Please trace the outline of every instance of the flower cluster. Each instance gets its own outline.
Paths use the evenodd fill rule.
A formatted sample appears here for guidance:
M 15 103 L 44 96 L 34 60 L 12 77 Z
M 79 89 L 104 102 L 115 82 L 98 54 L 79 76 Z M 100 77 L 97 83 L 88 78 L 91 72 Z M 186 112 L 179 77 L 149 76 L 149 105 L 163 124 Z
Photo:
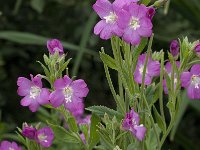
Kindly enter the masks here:
M 31 140 L 34 140 L 43 147 L 46 148 L 50 147 L 52 144 L 54 138 L 54 134 L 51 128 L 47 127 L 42 128 L 38 130 L 35 128 L 31 126 L 29 126 L 26 124 L 23 125 L 22 134 L 25 138 L 26 137 Z
M 15 143 L 16 142 L 2 141 L 0 144 L 0 150 L 22 150 L 22 148 Z
M 94 34 L 99 35 L 100 33 L 100 37 L 105 40 L 110 38 L 114 35 L 122 38 L 125 42 L 130 43 L 134 45 L 138 45 L 140 43 L 141 37 L 150 37 L 152 33 L 152 28 L 153 26 L 151 20 L 153 17 L 155 13 L 155 9 L 152 7 L 146 7 L 146 6 L 142 4 L 137 4 L 138 0 L 116 0 L 112 3 L 111 3 L 107 0 L 97 0 L 95 4 L 94 3 L 93 8 L 97 13 L 101 19 L 97 24 L 94 29 Z
M 40 104 L 41 105 L 51 104 L 54 108 L 58 107 L 62 105 L 64 105 L 66 109 L 70 111 L 75 117 L 83 114 L 84 108 L 83 98 L 87 96 L 89 90 L 86 83 L 82 79 L 74 80 L 70 79 L 66 74 L 63 78 L 56 79 L 53 85 L 55 90 L 51 93 L 50 93 L 48 89 L 42 87 L 41 75 L 36 75 L 34 78 L 32 74 L 31 76 L 31 80 L 28 79 L 24 77 L 19 77 L 17 82 L 18 88 L 18 95 L 23 96 L 25 97 L 21 100 L 21 105 L 24 106 L 29 106 L 29 108 L 32 112 L 36 112 L 39 108 Z M 56 39 L 52 39 L 47 42 L 47 47 L 51 55 L 54 55 L 56 51 L 60 54 L 64 54 L 63 47 L 60 41 Z
M 123 129 L 128 130 L 140 141 L 142 141 L 145 135 L 146 131 L 146 129 L 143 124 L 139 124 L 140 122 L 139 114 L 137 113 L 132 109 L 130 112 L 131 113 L 126 113 L 126 116 L 122 123 Z

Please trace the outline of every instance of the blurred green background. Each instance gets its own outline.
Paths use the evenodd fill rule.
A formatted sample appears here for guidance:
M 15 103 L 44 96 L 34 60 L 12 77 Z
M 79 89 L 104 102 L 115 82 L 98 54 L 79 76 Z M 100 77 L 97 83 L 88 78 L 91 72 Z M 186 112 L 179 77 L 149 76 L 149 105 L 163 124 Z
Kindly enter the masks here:
M 68 57 L 73 59 L 70 65 L 69 71 L 71 76 L 75 75 L 78 78 L 83 78 L 89 86 L 90 92 L 85 101 L 87 106 L 94 105 L 105 105 L 110 107 L 114 107 L 114 102 L 106 81 L 102 64 L 99 58 L 98 51 L 104 46 L 107 53 L 111 53 L 111 49 L 109 41 L 103 41 L 93 34 L 93 28 L 98 18 L 91 8 L 95 0 L 9 0 L 5 1 L 1 0 L 0 3 L 0 134 L 14 130 L 16 126 L 21 126 L 22 122 L 32 122 L 38 119 L 37 113 L 32 113 L 26 108 L 20 106 L 20 98 L 16 92 L 17 88 L 16 83 L 18 77 L 21 76 L 29 77 L 30 73 L 35 75 L 43 72 L 36 60 L 42 61 L 43 54 L 48 52 L 46 46 L 47 39 L 53 38 L 57 38 L 61 40 L 65 48 L 65 52 L 68 53 Z M 200 0 L 171 0 L 167 14 L 167 8 L 162 8 L 158 10 L 154 18 L 154 28 L 155 38 L 153 47 L 156 52 L 163 49 L 167 52 L 171 40 L 188 36 L 191 41 L 199 39 L 200 35 Z M 182 150 L 200 150 L 200 102 L 185 100 L 188 101 L 186 108 L 182 110 L 183 116 L 182 120 L 179 126 L 173 142 L 168 140 L 163 149 Z M 113 76 L 114 80 L 117 77 Z

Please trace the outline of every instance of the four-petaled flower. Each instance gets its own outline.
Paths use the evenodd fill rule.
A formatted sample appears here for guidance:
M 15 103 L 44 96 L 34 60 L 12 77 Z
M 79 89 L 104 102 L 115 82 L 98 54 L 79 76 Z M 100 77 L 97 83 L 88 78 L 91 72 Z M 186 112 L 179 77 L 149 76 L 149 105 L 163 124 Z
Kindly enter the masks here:
M 38 143 L 43 147 L 47 148 L 51 146 L 54 138 L 54 134 L 51 128 L 47 127 L 43 127 L 45 128 L 41 128 L 41 129 L 37 131 L 36 135 L 36 139 L 37 143 Z
M 31 80 L 28 79 L 24 77 L 19 77 L 17 81 L 18 89 L 18 95 L 23 96 L 25 97 L 21 100 L 21 105 L 24 106 L 29 106 L 29 108 L 32 112 L 36 112 L 38 109 L 40 105 L 44 105 L 49 103 L 49 95 L 50 93 L 48 89 L 46 88 L 42 88 L 42 84 L 41 77 L 38 75 L 37 74 L 34 78 L 33 75 L 29 75 L 31 76 Z
M 22 148 L 18 146 L 15 142 L 3 141 L 0 143 L 0 150 L 22 150 Z
M 108 0 L 97 0 L 95 4 L 94 3 L 93 8 L 97 13 L 101 19 L 102 20 L 98 22 L 94 28 L 94 33 L 97 35 L 101 34 L 100 35 L 101 38 L 106 40 L 110 38 L 114 35 L 121 36 L 123 32 L 122 33 L 122 29 L 119 28 L 117 23 L 118 21 L 118 15 L 119 11 L 118 7 L 116 7 L 115 3 L 111 4 Z
M 54 84 L 55 91 L 50 94 L 50 101 L 53 107 L 58 107 L 63 104 L 64 104 L 65 108 L 69 110 L 73 115 L 73 111 L 78 109 L 75 108 L 80 106 L 78 105 L 83 105 L 83 97 L 86 97 L 89 91 L 89 90 L 86 83 L 82 80 L 80 79 L 73 81 L 66 75 L 65 74 L 64 78 L 57 79 Z
M 50 39 L 52 40 L 48 40 L 47 43 L 47 47 L 51 55 L 52 54 L 53 55 L 56 51 L 61 55 L 64 53 L 63 46 L 59 40 L 57 39 Z
M 126 113 L 125 119 L 123 121 L 122 125 L 123 129 L 131 131 L 132 134 L 140 141 L 142 141 L 144 139 L 146 131 L 146 129 L 143 124 L 138 124 L 140 123 L 140 119 L 138 113 L 136 113 L 133 109 L 129 112 L 131 113 Z
M 187 94 L 190 99 L 200 99 L 200 64 L 196 64 L 192 66 L 190 72 L 189 71 L 185 72 L 184 71 L 181 75 L 182 88 L 183 87 L 187 88 Z
M 148 58 L 148 62 L 147 64 L 145 77 L 144 84 L 147 85 L 151 84 L 152 78 L 155 76 L 159 76 L 160 72 L 160 65 L 159 61 L 154 61 L 150 58 Z M 134 78 L 136 82 L 140 84 L 142 83 L 142 79 L 144 67 L 145 62 L 146 58 L 146 54 L 143 54 L 139 56 L 135 72 L 134 74 Z
M 141 37 L 150 37 L 152 33 L 152 29 L 153 25 L 152 26 L 151 18 L 147 15 L 148 9 L 149 8 L 142 4 L 140 5 L 136 3 L 132 3 L 126 7 L 124 7 L 122 11 L 118 14 L 119 18 L 118 23 L 119 27 L 123 29 L 124 31 L 123 35 L 122 36 L 123 40 L 134 45 L 138 45 L 140 43 Z
M 171 78 L 172 68 L 171 64 L 169 63 L 171 62 L 167 62 L 165 66 L 166 72 L 167 72 L 169 77 Z M 163 85 L 165 94 L 168 94 L 168 90 L 167 86 L 166 79 L 163 80 Z M 174 89 L 176 88 L 177 80 L 178 82 L 177 76 L 174 72 Z M 176 65 L 178 69 L 180 66 L 180 62 L 178 61 L 176 61 Z

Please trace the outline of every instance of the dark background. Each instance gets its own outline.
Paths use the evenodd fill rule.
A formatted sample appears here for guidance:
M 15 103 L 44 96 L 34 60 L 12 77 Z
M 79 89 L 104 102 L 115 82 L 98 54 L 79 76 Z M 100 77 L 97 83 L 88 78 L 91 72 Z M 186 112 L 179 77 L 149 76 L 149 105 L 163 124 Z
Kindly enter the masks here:
M 71 76 L 75 75 L 79 78 L 84 79 L 89 86 L 90 92 L 85 101 L 87 106 L 94 105 L 105 105 L 110 107 L 114 107 L 114 102 L 105 77 L 103 67 L 99 57 L 98 52 L 102 46 L 105 47 L 106 53 L 111 53 L 111 49 L 109 41 L 103 41 L 93 34 L 93 26 L 99 20 L 91 8 L 94 1 L 90 0 L 10 0 L 5 1 L 1 0 L 0 3 L 0 87 L 0 134 L 14 130 L 16 126 L 20 126 L 24 121 L 33 122 L 37 120 L 37 114 L 31 112 L 26 108 L 20 106 L 20 98 L 16 92 L 17 88 L 16 83 L 18 77 L 21 76 L 29 77 L 30 73 L 34 75 L 43 72 L 36 60 L 42 61 L 42 57 L 44 53 L 48 54 L 46 46 L 46 40 L 52 38 L 57 38 L 63 41 L 65 48 L 65 52 L 68 53 L 68 58 L 73 58 L 69 67 L 69 71 Z M 153 20 L 155 37 L 153 47 L 156 52 L 162 49 L 167 52 L 171 40 L 188 36 L 191 42 L 200 38 L 200 0 L 171 0 L 167 15 L 164 8 L 158 10 Z M 190 102 L 177 131 L 174 142 L 167 141 L 165 145 L 164 149 L 196 150 L 200 149 L 200 103 L 196 102 Z

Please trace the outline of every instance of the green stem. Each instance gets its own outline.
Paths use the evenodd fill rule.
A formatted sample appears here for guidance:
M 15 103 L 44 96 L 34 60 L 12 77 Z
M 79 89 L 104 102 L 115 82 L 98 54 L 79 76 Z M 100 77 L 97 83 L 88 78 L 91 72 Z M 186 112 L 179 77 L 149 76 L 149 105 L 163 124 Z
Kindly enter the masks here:
M 82 36 L 80 44 L 80 49 L 78 53 L 76 59 L 75 57 L 75 62 L 74 67 L 72 73 L 73 76 L 76 76 L 81 63 L 81 60 L 83 55 L 85 51 L 86 50 L 82 48 L 86 47 L 87 43 L 89 39 L 91 30 L 93 27 L 97 17 L 96 13 L 93 12 L 89 17 L 89 19 L 87 23 L 83 33 Z
M 160 108 L 161 116 L 163 120 L 163 122 L 165 122 L 165 118 L 163 106 L 163 80 L 164 66 L 164 52 L 162 52 L 161 57 L 161 64 L 160 79 L 160 83 L 159 87 L 160 85 L 159 90 L 159 100 Z

